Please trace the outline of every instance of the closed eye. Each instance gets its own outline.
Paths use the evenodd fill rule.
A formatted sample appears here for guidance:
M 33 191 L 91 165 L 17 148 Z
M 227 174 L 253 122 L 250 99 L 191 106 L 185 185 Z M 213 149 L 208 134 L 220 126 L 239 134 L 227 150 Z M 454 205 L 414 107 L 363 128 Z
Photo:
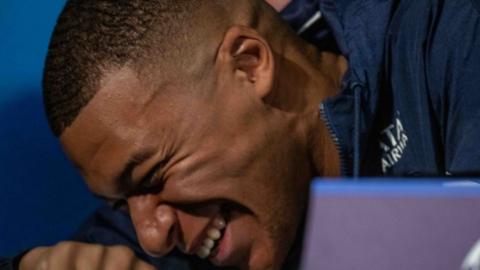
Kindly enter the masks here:
M 128 195 L 132 196 L 133 195 L 150 194 L 154 193 L 155 194 L 161 192 L 164 186 L 164 181 L 163 174 L 164 162 L 162 162 L 158 164 L 151 170 L 149 172 L 141 181 L 137 188 L 136 189 L 133 193 Z
M 167 157 L 162 160 L 155 165 L 142 180 L 140 184 L 141 189 L 150 190 L 154 189 L 154 191 L 159 192 L 163 189 L 164 184 L 165 180 L 164 178 L 167 164 L 169 162 L 170 158 L 171 157 Z

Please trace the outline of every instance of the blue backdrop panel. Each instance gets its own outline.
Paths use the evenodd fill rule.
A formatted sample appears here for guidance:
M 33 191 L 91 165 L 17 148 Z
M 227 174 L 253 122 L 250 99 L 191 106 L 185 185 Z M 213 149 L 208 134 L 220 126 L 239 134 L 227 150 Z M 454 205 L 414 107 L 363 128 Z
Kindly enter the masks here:
M 21 1 L 11 0 L 2 0 L 0 4 L 0 180 L 0 256 L 12 255 L 26 248 L 50 244 L 69 237 L 100 202 L 89 194 L 83 182 L 64 155 L 58 142 L 48 128 L 42 104 L 41 89 L 42 70 L 50 36 L 57 17 L 64 4 L 64 0 L 48 1 L 26 0 Z

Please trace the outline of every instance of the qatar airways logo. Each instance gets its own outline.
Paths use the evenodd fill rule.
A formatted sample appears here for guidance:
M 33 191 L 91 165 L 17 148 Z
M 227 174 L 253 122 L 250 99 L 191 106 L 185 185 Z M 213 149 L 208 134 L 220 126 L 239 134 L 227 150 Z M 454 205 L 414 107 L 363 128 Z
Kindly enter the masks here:
M 407 146 L 408 137 L 398 116 L 394 121 L 394 123 L 390 125 L 381 132 L 380 143 L 380 147 L 382 151 L 381 161 L 383 174 L 385 173 L 397 163 L 400 161 Z
M 480 270 L 480 239 L 473 247 L 466 257 L 462 265 L 461 270 Z

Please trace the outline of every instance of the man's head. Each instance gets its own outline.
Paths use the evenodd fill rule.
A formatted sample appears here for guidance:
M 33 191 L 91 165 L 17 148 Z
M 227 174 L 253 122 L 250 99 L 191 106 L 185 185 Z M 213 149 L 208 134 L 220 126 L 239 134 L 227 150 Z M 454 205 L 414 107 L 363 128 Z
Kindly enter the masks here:
M 209 242 L 209 230 L 222 218 L 227 221 L 221 239 L 216 241 L 210 260 L 217 265 L 232 265 L 247 269 L 278 269 L 283 262 L 293 242 L 306 205 L 309 180 L 318 168 L 312 165 L 312 130 L 318 130 L 316 105 L 323 96 L 306 91 L 313 83 L 306 68 L 311 48 L 299 46 L 300 42 L 269 6 L 261 1 L 247 0 L 148 0 L 77 0 L 68 2 L 58 22 L 47 57 L 44 82 L 44 95 L 48 119 L 55 134 L 59 136 L 66 152 L 79 169 L 93 192 L 111 200 L 126 200 L 141 246 L 152 255 L 162 256 L 175 247 L 193 255 Z

